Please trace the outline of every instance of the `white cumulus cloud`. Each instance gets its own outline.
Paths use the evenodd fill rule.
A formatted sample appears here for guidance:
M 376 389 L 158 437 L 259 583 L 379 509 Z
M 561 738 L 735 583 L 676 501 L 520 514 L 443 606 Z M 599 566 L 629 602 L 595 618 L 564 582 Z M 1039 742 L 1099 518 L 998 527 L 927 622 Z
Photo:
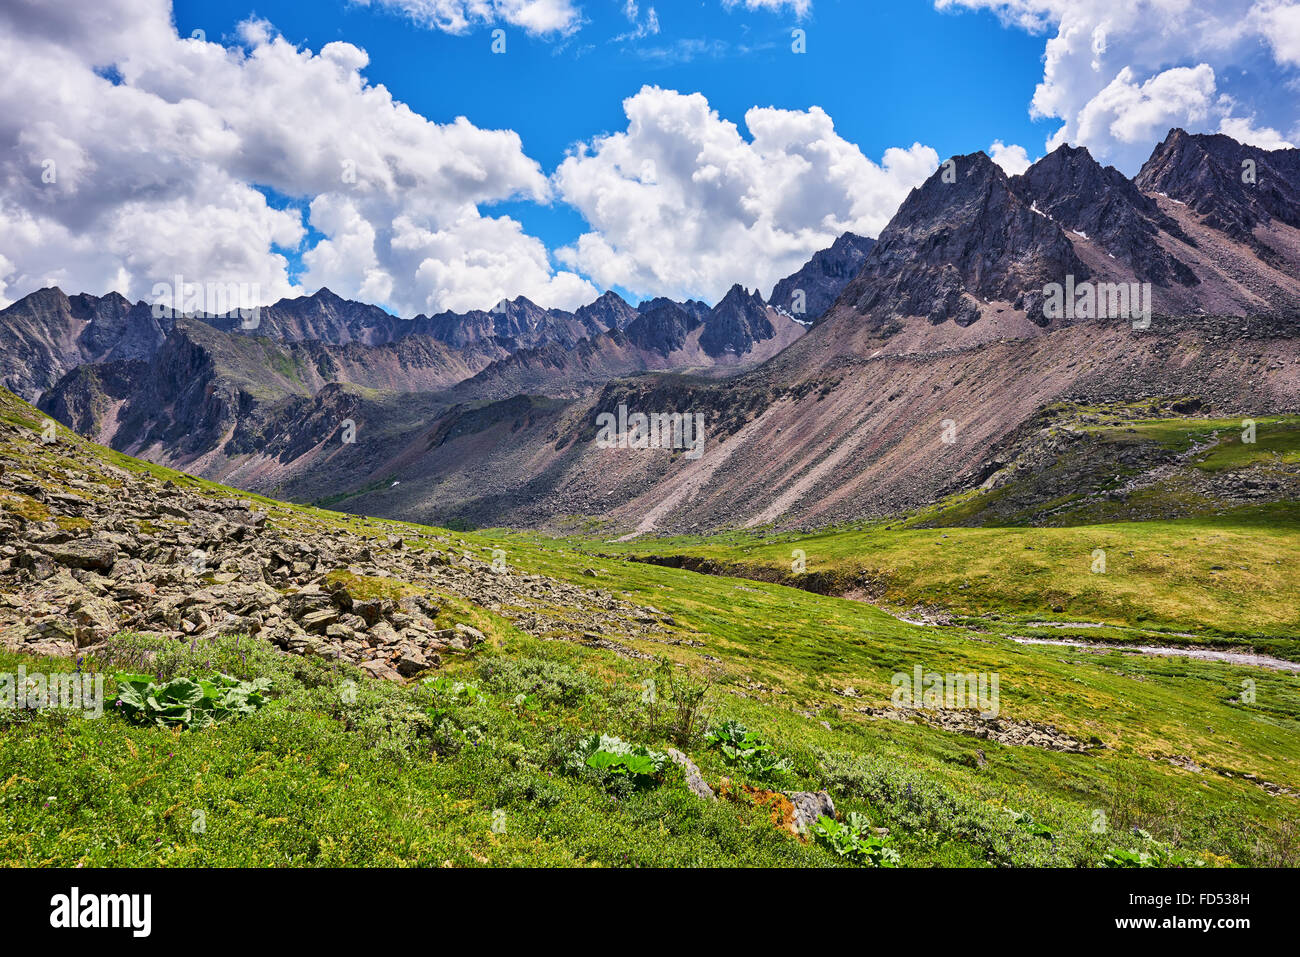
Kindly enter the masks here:
M 1048 35 L 1044 51 L 1044 74 L 1032 98 L 1032 115 L 1062 121 L 1046 144 L 1049 150 L 1064 142 L 1086 146 L 1100 159 L 1133 174 L 1168 130 L 1178 125 L 1194 132 L 1257 131 L 1257 139 L 1281 143 L 1300 135 L 1296 90 L 1300 75 L 1300 0 L 934 0 L 939 10 L 990 10 L 1011 26 Z
M 1008 145 L 999 140 L 995 140 L 989 148 L 989 157 L 1005 171 L 1010 177 L 1024 172 L 1032 165 L 1025 147 L 1014 144 Z
M 847 230 L 874 236 L 884 227 L 908 192 L 938 168 L 937 152 L 923 145 L 889 149 L 879 165 L 837 134 L 831 118 L 817 106 L 801 111 L 754 107 L 744 117 L 750 138 L 712 109 L 704 96 L 647 86 L 624 101 L 628 129 L 580 145 L 560 166 L 552 178 L 560 197 L 580 211 L 593 229 L 559 252 L 559 259 L 604 286 L 618 285 L 638 294 L 694 296 L 716 301 L 735 281 L 767 293 L 772 285 Z
M 549 181 L 513 131 L 479 130 L 464 116 L 446 124 L 431 123 L 364 77 L 369 56 L 353 44 L 336 40 L 315 53 L 288 43 L 262 20 L 242 24 L 239 48 L 175 35 L 167 0 L 100 0 L 84 23 L 58 5 L 0 4 L 0 166 L 0 283 L 7 301 L 52 283 L 70 290 L 148 298 L 154 285 L 181 273 L 187 281 L 255 283 L 264 302 L 327 284 L 341 295 L 384 302 L 403 313 L 487 306 L 505 296 L 528 295 L 544 305 L 573 307 L 596 296 L 595 286 L 571 273 L 556 273 L 542 244 L 509 218 L 480 216 L 478 206 L 514 198 L 548 201 Z M 301 249 L 306 270 L 300 286 L 290 279 L 289 256 Z M 325 238 L 304 250 L 305 216 Z

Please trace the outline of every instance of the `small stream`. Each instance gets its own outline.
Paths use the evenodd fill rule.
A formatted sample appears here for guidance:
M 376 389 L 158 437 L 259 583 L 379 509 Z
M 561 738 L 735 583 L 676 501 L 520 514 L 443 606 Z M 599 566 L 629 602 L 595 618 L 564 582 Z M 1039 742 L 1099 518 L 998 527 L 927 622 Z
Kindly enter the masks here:
M 1221 662 L 1238 665 L 1263 667 L 1281 671 L 1300 672 L 1300 663 L 1254 653 L 1183 647 L 1171 647 L 1130 644 L 1107 644 L 1055 639 L 1019 637 L 1011 637 L 1012 641 L 1022 644 L 1057 646 L 1065 646 L 1098 652 L 1118 651 L 1157 656 L 1184 657 L 1200 660 Z

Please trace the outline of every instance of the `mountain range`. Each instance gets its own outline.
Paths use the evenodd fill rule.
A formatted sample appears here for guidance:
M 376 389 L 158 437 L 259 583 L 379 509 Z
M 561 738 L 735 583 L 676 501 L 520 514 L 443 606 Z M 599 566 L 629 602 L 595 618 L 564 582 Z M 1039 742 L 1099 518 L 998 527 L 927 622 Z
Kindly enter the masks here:
M 0 383 L 82 433 L 114 448 L 245 488 L 348 510 L 442 524 L 543 524 L 574 515 L 600 518 L 626 533 L 750 525 L 817 525 L 897 512 L 979 485 L 1006 463 L 1006 451 L 1040 409 L 1060 401 L 1128 401 L 1155 396 L 1190 397 L 1214 415 L 1294 411 L 1300 400 L 1300 149 L 1265 151 L 1227 138 L 1172 130 L 1132 180 L 1082 150 L 1064 145 L 1013 177 L 982 153 L 954 156 L 909 195 L 875 241 L 848 233 L 777 285 L 767 299 L 736 285 L 715 305 L 659 299 L 632 306 L 612 291 L 574 312 L 544 309 L 520 297 L 485 310 L 404 319 L 326 291 L 264 307 L 253 330 L 235 315 L 158 318 L 147 304 L 43 289 L 1 311 Z M 623 406 L 637 412 L 704 415 L 707 442 L 699 460 L 676 449 L 606 449 L 594 443 L 597 416 Z M 1047 305 L 1051 286 L 1148 292 L 1149 318 L 1094 308 L 1053 312 Z

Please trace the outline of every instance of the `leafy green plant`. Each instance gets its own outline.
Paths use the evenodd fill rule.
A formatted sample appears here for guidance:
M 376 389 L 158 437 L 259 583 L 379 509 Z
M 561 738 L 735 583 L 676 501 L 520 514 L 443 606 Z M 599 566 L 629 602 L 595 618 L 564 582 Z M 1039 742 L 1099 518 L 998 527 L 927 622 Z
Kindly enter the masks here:
M 898 867 L 901 860 L 897 851 L 889 845 L 889 837 L 872 834 L 869 822 L 863 815 L 853 812 L 842 823 L 822 814 L 813 825 L 812 832 L 818 842 L 839 856 L 861 866 L 874 867 Z
M 1134 828 L 1133 832 L 1142 842 L 1132 849 L 1119 848 L 1109 851 L 1102 860 L 1102 866 L 1109 868 L 1192 868 L 1209 866 L 1202 859 L 1169 847 L 1152 838 L 1150 834 L 1139 828 Z
M 789 762 L 777 756 L 773 748 L 756 733 L 735 720 L 728 720 L 710 729 L 706 739 L 709 746 L 719 749 L 728 765 L 741 768 L 751 775 L 761 778 L 783 775 L 790 770 Z
M 426 678 L 422 683 L 425 687 L 441 698 L 446 699 L 450 704 L 465 705 L 489 701 L 489 696 L 472 684 L 456 680 L 446 676 L 440 676 L 436 678 Z
M 1007 809 L 1006 812 L 1013 822 L 1024 827 L 1032 834 L 1051 840 L 1055 840 L 1055 834 L 1048 826 L 1036 821 L 1026 812 Z
M 626 778 L 637 790 L 652 787 L 659 783 L 661 775 L 669 760 L 666 755 L 643 746 L 630 744 L 617 737 L 595 733 L 585 740 L 579 748 L 579 754 L 585 756 L 584 765 L 603 773 L 608 778 Z
M 270 687 L 269 679 L 261 678 L 250 681 L 241 681 L 224 674 L 205 679 L 174 678 L 159 684 L 152 675 L 121 674 L 117 676 L 118 696 L 115 706 L 132 721 L 166 727 L 204 728 L 233 716 L 253 713 L 266 703 L 265 693 Z

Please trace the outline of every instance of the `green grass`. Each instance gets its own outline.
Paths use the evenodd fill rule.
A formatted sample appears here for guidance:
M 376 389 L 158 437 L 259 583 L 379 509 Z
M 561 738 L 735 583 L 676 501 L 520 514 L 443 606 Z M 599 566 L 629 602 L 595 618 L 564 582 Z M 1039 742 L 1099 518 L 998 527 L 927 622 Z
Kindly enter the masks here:
M 859 592 L 894 609 L 931 606 L 962 615 L 1100 622 L 1175 632 L 1203 632 L 1206 637 L 1249 644 L 1290 656 L 1300 654 L 1300 606 L 1296 602 L 1300 545 L 1295 509 L 1273 509 L 1225 518 L 1047 528 L 901 528 L 880 524 L 854 529 L 750 539 L 736 534 L 704 539 L 677 538 L 594 543 L 571 540 L 570 545 L 609 554 L 686 556 L 713 561 L 746 576 L 827 587 L 838 594 Z M 1093 573 L 1094 550 L 1105 551 L 1105 573 Z M 805 555 L 806 575 L 793 571 L 796 549 Z
M 256 714 L 196 732 L 139 727 L 112 713 L 97 721 L 56 713 L 7 715 L 0 754 L 0 861 L 47 866 L 451 865 L 614 866 L 838 866 L 840 858 L 775 829 L 766 809 L 746 800 L 705 803 L 687 792 L 678 774 L 651 791 L 619 791 L 566 759 L 583 735 L 595 729 L 662 748 L 670 743 L 639 694 L 654 667 L 571 646 L 533 641 L 515 633 L 504 647 L 452 671 L 482 692 L 472 699 L 441 694 L 424 684 L 398 688 L 319 661 L 286 658 L 244 639 L 243 677 L 271 677 L 275 699 Z M 1208 860 L 1271 861 L 1292 853 L 1275 800 L 1223 778 L 1197 783 L 1186 773 L 1121 752 L 1098 758 L 1014 748 L 889 722 L 863 722 L 829 712 L 815 721 L 774 703 L 738 697 L 725 681 L 709 699 L 713 719 L 738 718 L 772 742 L 792 767 L 781 780 L 750 780 L 698 741 L 688 749 L 713 785 L 832 789 L 841 812 L 857 810 L 890 832 L 906 866 L 1095 865 L 1107 850 L 1130 842 L 1121 829 L 1137 825 Z M 197 676 L 230 646 L 173 660 L 168 672 Z M 0 671 L 66 668 L 68 664 L 2 654 Z M 1056 835 L 1047 841 L 1016 824 L 1010 812 L 1033 815 Z M 1097 810 L 1113 823 L 1105 834 L 1092 833 Z
M 1285 421 L 1271 420 L 1261 420 L 1257 423 L 1254 443 L 1245 443 L 1240 427 L 1236 428 L 1220 445 L 1196 462 L 1198 468 L 1211 472 L 1245 468 L 1254 464 L 1275 465 L 1300 465 L 1300 420 L 1290 419 Z

